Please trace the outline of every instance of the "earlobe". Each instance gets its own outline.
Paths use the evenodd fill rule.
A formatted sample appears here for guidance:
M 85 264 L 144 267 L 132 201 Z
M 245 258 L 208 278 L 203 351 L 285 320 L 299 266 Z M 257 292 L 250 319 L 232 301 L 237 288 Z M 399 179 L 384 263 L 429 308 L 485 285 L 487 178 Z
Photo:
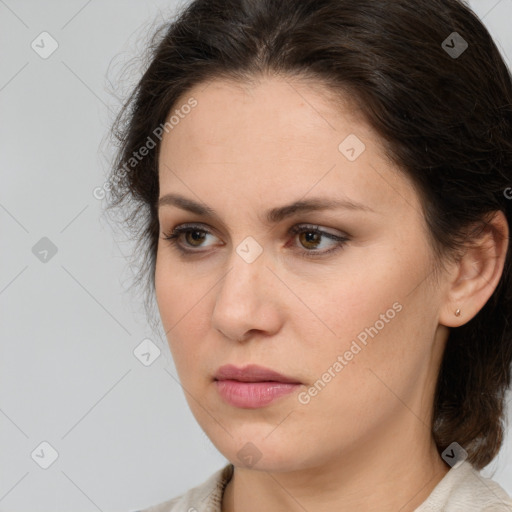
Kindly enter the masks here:
M 468 237 L 467 249 L 459 260 L 454 264 L 452 278 L 447 291 L 446 301 L 441 310 L 439 320 L 441 324 L 450 327 L 458 327 L 468 322 L 478 313 L 493 294 L 501 278 L 506 259 L 509 240 L 509 227 L 503 211 L 492 212 L 490 219 Z

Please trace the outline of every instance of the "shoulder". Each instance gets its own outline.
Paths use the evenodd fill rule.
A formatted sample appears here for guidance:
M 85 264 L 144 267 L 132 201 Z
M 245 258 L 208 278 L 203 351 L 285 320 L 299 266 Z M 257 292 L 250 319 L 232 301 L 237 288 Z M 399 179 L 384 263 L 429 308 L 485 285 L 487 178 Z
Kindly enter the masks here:
M 233 473 L 233 464 L 228 464 L 217 471 L 201 484 L 190 489 L 185 493 L 170 500 L 157 504 L 145 509 L 135 512 L 220 512 L 224 488 L 231 478 Z
M 455 465 L 450 470 L 434 489 L 426 501 L 415 510 L 416 512 L 512 512 L 512 499 L 498 483 L 489 478 L 482 476 L 468 461 L 462 461 Z

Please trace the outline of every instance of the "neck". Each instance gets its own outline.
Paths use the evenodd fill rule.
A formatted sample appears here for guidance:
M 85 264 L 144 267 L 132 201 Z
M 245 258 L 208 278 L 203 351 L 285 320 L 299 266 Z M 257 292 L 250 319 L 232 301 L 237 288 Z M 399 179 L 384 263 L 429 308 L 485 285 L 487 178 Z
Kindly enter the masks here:
M 344 451 L 323 464 L 314 464 L 291 471 L 265 471 L 236 467 L 232 478 L 225 488 L 221 512 L 258 512 L 265 510 L 300 512 L 325 512 L 329 511 L 347 512 L 355 510 L 359 512 L 412 512 L 425 501 L 450 468 L 441 458 L 431 437 L 424 424 L 416 419 L 411 421 L 412 428 L 401 432 L 380 430 L 378 434 L 373 432 L 356 447 Z M 418 436 L 422 436 L 422 441 L 418 442 Z M 383 446 L 389 447 L 386 451 Z

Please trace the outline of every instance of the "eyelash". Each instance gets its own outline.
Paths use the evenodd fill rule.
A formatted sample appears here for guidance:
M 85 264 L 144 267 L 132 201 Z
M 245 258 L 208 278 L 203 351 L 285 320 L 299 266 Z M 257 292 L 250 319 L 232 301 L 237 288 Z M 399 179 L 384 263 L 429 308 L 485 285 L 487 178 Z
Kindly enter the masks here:
M 312 233 L 323 236 L 334 241 L 338 242 L 334 247 L 328 250 L 321 251 L 307 250 L 299 250 L 301 256 L 307 258 L 322 257 L 342 249 L 349 238 L 345 236 L 338 236 L 319 229 L 318 226 L 306 225 L 296 225 L 289 229 L 289 234 L 297 235 L 303 233 Z M 191 255 L 207 251 L 200 251 L 184 249 L 178 242 L 180 235 L 190 232 L 199 232 L 207 234 L 214 234 L 197 225 L 184 225 L 175 228 L 169 233 L 163 233 L 163 239 L 169 242 L 169 244 L 183 254 Z

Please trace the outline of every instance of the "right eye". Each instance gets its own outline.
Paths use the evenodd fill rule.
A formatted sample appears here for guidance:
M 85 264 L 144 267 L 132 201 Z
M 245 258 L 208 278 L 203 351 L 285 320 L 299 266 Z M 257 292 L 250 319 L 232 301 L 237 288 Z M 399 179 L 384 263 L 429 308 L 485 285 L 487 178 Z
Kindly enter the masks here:
M 197 252 L 199 251 L 189 250 L 184 248 L 182 243 L 179 242 L 180 237 L 184 235 L 186 247 L 201 247 L 201 242 L 209 235 L 215 236 L 212 233 L 205 229 L 196 225 L 183 225 L 175 228 L 169 233 L 163 233 L 163 239 L 167 240 L 171 245 L 179 250 L 183 253 L 188 253 Z

